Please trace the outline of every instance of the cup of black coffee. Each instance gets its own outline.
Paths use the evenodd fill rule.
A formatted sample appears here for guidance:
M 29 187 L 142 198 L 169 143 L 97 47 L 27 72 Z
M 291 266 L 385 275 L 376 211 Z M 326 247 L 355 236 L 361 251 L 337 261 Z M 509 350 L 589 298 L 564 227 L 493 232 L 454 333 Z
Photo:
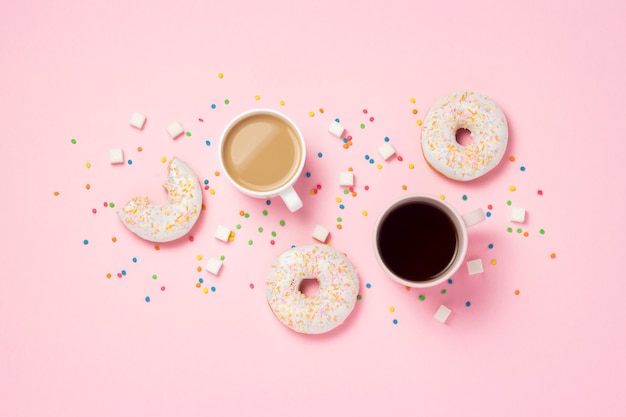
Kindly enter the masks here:
M 398 199 L 390 203 L 378 217 L 374 230 L 374 252 L 381 266 L 394 281 L 406 286 L 420 288 L 433 286 L 445 281 L 454 275 L 463 262 L 467 252 L 468 242 L 467 228 L 484 221 L 485 216 L 481 208 L 461 216 L 453 207 L 438 197 L 426 194 L 413 194 Z

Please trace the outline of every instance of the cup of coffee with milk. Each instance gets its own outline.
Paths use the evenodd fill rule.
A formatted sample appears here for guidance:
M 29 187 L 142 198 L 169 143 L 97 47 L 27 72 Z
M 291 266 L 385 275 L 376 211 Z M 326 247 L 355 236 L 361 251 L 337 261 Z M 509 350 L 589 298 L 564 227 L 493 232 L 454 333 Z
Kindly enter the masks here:
M 240 114 L 227 125 L 222 134 L 219 147 L 219 156 L 221 165 L 226 176 L 237 189 L 248 196 L 265 199 L 280 196 L 290 211 L 295 212 L 303 206 L 302 200 L 294 189 L 294 184 L 300 176 L 304 166 L 306 155 L 306 148 L 303 136 L 294 122 L 284 114 L 270 109 L 253 109 Z

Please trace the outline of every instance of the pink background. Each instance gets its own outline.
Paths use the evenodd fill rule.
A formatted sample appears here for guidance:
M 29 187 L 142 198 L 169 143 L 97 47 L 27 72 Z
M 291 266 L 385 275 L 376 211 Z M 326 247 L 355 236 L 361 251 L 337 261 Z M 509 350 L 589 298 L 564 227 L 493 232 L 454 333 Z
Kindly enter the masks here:
M 616 1 L 501 2 L 383 1 L 379 2 L 205 1 L 65 1 L 6 2 L 0 9 L 0 112 L 3 162 L 0 271 L 0 416 L 30 416 L 373 415 L 480 416 L 622 416 L 625 411 L 626 360 L 624 255 L 623 118 L 625 86 L 623 3 Z M 479 277 L 461 269 L 452 283 L 429 289 L 408 291 L 386 277 L 374 259 L 371 238 L 375 218 L 389 200 L 413 191 L 442 195 L 462 213 L 492 204 L 490 219 L 470 230 L 469 259 L 482 258 L 486 271 Z M 296 334 L 280 324 L 267 306 L 263 281 L 273 258 L 293 244 L 312 244 L 311 231 L 318 222 L 331 230 L 330 243 L 346 253 L 360 272 L 362 298 L 343 326 L 320 337 Z M 217 146 L 222 129 L 235 114 L 254 107 L 270 107 L 288 114 L 303 130 L 309 151 L 304 176 L 295 184 L 306 205 L 300 212 L 289 214 L 280 201 L 253 200 L 237 192 L 218 171 Z M 471 89 L 492 97 L 505 109 L 510 127 L 510 145 L 503 163 L 486 177 L 471 183 L 454 183 L 429 170 L 420 154 L 418 121 L 438 97 L 456 89 Z M 114 213 L 135 195 L 149 195 L 154 202 L 165 202 L 166 165 L 161 160 L 175 155 L 188 162 L 215 193 L 203 192 L 207 208 L 188 238 L 156 248 L 125 230 Z M 386 135 L 403 158 L 370 165 L 363 156 L 375 154 Z M 355 143 L 347 150 L 325 130 L 334 118 L 340 118 Z M 510 232 L 508 200 L 528 210 L 522 233 Z M 338 171 L 354 168 L 357 196 L 344 195 L 337 183 Z M 223 256 L 226 261 L 218 279 L 198 269 L 208 258 Z M 229 245 L 212 238 L 218 224 L 241 227 Z M 109 165 L 106 150 L 121 146 L 133 164 Z M 164 128 L 177 119 L 191 135 L 170 140 Z M 133 110 L 149 117 L 142 132 L 127 125 Z M 432 319 L 440 303 L 454 310 L 446 325 Z

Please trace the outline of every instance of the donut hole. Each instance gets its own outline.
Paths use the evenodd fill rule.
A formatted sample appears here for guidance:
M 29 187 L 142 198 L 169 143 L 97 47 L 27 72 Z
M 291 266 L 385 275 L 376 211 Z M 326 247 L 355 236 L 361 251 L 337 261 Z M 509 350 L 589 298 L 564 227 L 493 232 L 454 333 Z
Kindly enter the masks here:
M 317 278 L 307 278 L 302 280 L 298 288 L 301 293 L 308 297 L 315 296 L 319 291 L 320 283 Z
M 460 128 L 456 131 L 455 135 L 457 143 L 463 146 L 467 146 L 473 142 L 471 131 L 465 128 Z

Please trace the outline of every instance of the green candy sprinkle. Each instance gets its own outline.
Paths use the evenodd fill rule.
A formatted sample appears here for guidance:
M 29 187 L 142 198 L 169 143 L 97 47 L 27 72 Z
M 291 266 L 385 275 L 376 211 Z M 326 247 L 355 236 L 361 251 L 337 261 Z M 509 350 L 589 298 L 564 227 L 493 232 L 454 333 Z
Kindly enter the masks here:
M 186 134 L 186 136 L 190 137 L 191 136 L 191 132 L 187 131 Z
M 72 144 L 76 144 L 77 142 L 75 138 L 72 138 L 71 141 Z
M 418 296 L 419 300 L 424 301 L 426 297 L 423 295 L 421 294 Z
M 539 232 L 541 235 L 545 234 L 545 230 L 544 229 L 540 229 Z
M 507 232 L 511 233 L 513 230 L 511 227 L 508 227 L 507 230 Z
M 263 228 L 261 227 L 259 227 L 258 230 L 259 233 L 262 233 L 263 232 Z
M 281 225 L 279 226 L 284 226 L 285 225 L 285 221 L 284 220 L 280 220 L 279 224 Z
M 272 231 L 271 234 L 274 238 L 277 234 L 275 231 Z
M 241 229 L 241 224 L 238 224 L 234 227 L 236 227 L 236 229 Z
M 267 210 L 263 210 L 263 212 L 262 212 L 264 216 L 267 216 L 268 215 L 268 211 Z

